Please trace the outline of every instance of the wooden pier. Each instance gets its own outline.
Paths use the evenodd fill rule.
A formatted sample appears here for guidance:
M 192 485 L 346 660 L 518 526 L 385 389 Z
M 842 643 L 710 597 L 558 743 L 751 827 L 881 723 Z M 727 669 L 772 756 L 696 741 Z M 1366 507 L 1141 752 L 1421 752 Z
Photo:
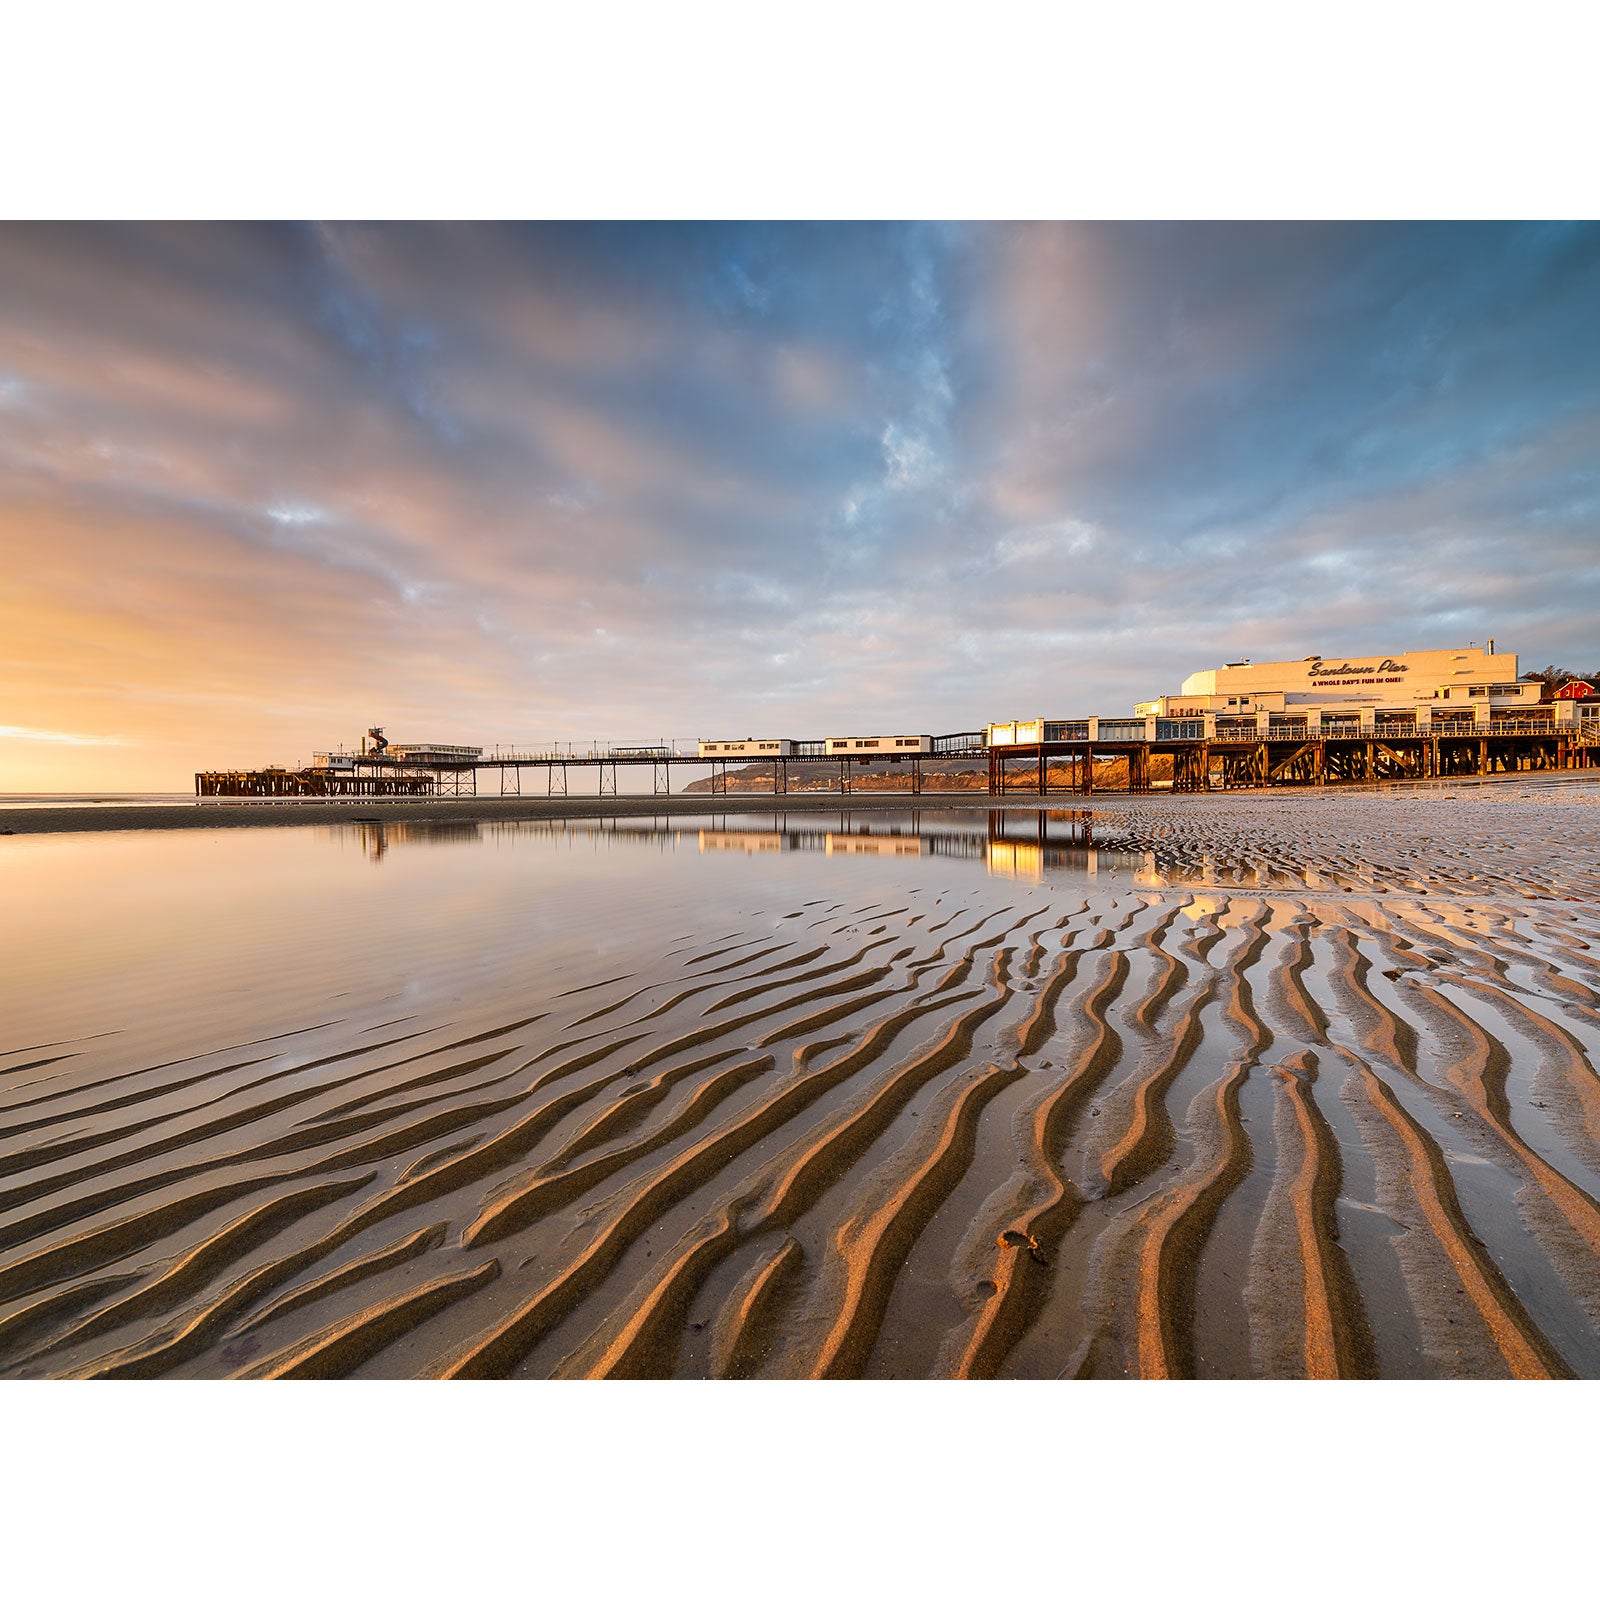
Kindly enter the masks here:
M 425 799 L 434 796 L 438 788 L 433 772 L 398 772 L 390 770 L 351 772 L 333 772 L 318 768 L 298 770 L 271 768 L 254 771 L 214 771 L 195 774 L 196 797 L 271 798 L 366 798 L 391 796 Z
M 1232 730 L 1201 739 L 1134 741 L 1071 741 L 992 747 L 987 751 L 990 794 L 1021 792 L 1088 794 L 1112 788 L 1120 792 L 1151 793 L 1153 758 L 1171 758 L 1170 790 L 1181 793 L 1376 782 L 1600 767 L 1600 728 L 1557 729 L 1547 724 L 1522 722 L 1479 729 L 1430 732 L 1331 730 L 1309 736 L 1302 732 Z M 1124 778 L 1110 785 L 1095 770 L 1114 764 Z

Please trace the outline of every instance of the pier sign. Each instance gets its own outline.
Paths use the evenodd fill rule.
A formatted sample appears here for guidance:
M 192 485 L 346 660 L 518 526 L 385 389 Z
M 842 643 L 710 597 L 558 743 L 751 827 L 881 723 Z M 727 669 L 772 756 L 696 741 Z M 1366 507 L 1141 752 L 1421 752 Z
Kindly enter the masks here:
M 1410 670 L 1408 665 L 1385 657 L 1380 663 L 1352 663 L 1347 661 L 1337 666 L 1330 666 L 1320 661 L 1312 663 L 1308 669 L 1308 676 L 1320 687 L 1344 687 L 1378 683 L 1395 684 L 1404 682 L 1403 674 Z

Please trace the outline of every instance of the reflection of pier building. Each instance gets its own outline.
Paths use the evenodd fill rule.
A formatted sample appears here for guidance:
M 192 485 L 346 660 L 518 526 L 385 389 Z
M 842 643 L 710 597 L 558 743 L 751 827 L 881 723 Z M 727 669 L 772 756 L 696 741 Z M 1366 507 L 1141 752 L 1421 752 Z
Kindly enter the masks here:
M 842 833 L 830 832 L 826 834 L 825 853 L 830 856 L 847 855 L 889 857 L 905 857 L 920 856 L 923 852 L 923 843 L 920 837 L 900 835 L 881 835 L 869 833 Z
M 908 833 L 895 828 L 882 832 L 867 829 L 840 831 L 823 827 L 791 826 L 782 830 L 698 829 L 698 842 L 701 853 L 718 851 L 756 854 L 810 850 L 829 855 L 912 857 L 926 853 L 924 840 L 917 834 L 914 824 Z
M 701 829 L 698 833 L 698 847 L 701 852 L 735 852 L 747 855 L 782 852 L 788 845 L 787 835 L 771 830 L 723 830 Z

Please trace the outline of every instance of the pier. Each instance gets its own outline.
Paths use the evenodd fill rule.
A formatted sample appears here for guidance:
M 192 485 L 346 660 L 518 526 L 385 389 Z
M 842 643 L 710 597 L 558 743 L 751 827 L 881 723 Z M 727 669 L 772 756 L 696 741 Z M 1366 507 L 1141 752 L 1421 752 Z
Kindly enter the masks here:
M 693 767 L 709 776 L 711 795 L 807 792 L 849 795 L 868 767 L 903 776 L 906 793 L 977 792 L 972 776 L 982 776 L 987 794 L 1193 793 L 1600 768 L 1600 717 L 1588 716 L 1565 725 L 1537 717 L 1428 728 L 1390 723 L 1382 727 L 1325 726 L 1313 732 L 1285 726 L 1215 728 L 1187 718 L 1181 727 L 1160 727 L 1161 718 L 1131 722 L 1105 737 L 1098 720 L 1046 726 L 1055 736 L 1032 743 L 986 744 L 982 731 L 935 736 L 927 753 L 824 755 L 822 741 L 797 741 L 791 756 L 715 758 L 667 746 L 498 753 L 476 759 L 422 762 L 377 754 L 355 757 L 347 770 L 273 768 L 195 774 L 195 794 L 203 798 L 443 798 L 480 795 L 485 779 L 504 797 L 567 797 L 572 776 L 593 774 L 597 796 L 617 796 L 619 771 L 650 769 L 653 795 L 672 796 L 674 772 Z M 769 789 L 729 789 L 730 772 L 769 771 Z M 971 774 L 943 771 L 950 762 L 972 763 Z

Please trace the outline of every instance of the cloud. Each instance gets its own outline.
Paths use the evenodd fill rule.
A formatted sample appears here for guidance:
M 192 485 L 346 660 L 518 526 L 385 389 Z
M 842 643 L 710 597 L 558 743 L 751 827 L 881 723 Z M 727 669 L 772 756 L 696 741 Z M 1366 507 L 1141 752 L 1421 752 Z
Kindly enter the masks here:
M 1600 228 L 1581 227 L 747 226 L 0 227 L 0 706 L 25 729 L 119 728 L 124 747 L 82 751 L 109 787 L 182 787 L 197 767 L 301 757 L 369 724 L 483 741 L 775 726 L 793 736 L 868 722 L 943 731 L 1002 716 L 1118 710 L 1219 659 L 1448 644 L 1489 634 L 1539 660 L 1593 655 L 1594 550 L 1600 543 Z
M 891 423 L 885 427 L 881 439 L 884 456 L 886 486 L 892 489 L 916 487 L 928 482 L 935 474 L 938 464 L 938 457 L 926 439 Z
M 0 739 L 9 739 L 83 746 L 125 745 L 128 741 L 116 737 L 86 735 L 60 731 L 23 727 L 0 725 Z

